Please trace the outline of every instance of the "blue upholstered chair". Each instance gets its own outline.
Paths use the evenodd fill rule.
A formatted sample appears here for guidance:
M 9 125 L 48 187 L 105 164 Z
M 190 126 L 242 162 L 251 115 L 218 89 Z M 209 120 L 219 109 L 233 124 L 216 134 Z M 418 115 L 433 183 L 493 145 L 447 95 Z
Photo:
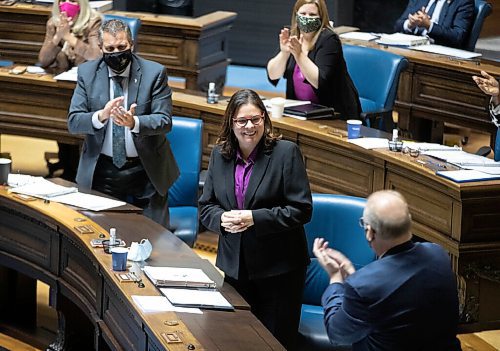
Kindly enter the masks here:
M 329 284 L 329 277 L 319 264 L 312 251 L 314 239 L 318 237 L 323 237 L 329 242 L 329 246 L 343 252 L 353 263 L 357 270 L 375 259 L 375 255 L 366 241 L 364 231 L 359 225 L 359 219 L 362 215 L 367 199 L 342 195 L 322 194 L 313 194 L 313 212 L 312 219 L 305 227 L 311 263 L 308 268 L 299 329 L 300 337 L 300 350 L 332 350 L 332 346 L 329 341 L 323 319 L 323 309 L 321 305 L 321 298 L 324 291 Z
M 179 117 L 174 116 L 172 130 L 166 135 L 169 141 L 180 171 L 180 176 L 169 190 L 169 196 L 168 200 L 170 215 L 170 223 L 173 233 L 191 247 L 193 247 L 198 233 L 199 225 L 198 198 L 198 189 L 199 175 L 201 167 L 202 149 L 202 121 L 198 119 Z
M 492 5 L 484 0 L 475 0 L 475 6 L 473 19 L 474 19 L 472 27 L 470 31 L 469 37 L 465 46 L 465 50 L 471 51 L 475 51 L 475 46 L 480 34 L 485 18 L 491 14 L 492 10 Z
M 126 23 L 129 27 L 131 31 L 133 42 L 134 40 L 134 51 L 137 51 L 138 42 L 137 41 L 138 34 L 141 24 L 141 22 L 139 18 L 124 16 L 108 14 L 104 14 L 103 17 L 103 23 L 110 20 L 115 19 L 120 20 Z
M 345 44 L 343 47 L 343 52 L 349 73 L 358 91 L 362 108 L 362 116 L 367 126 L 387 131 L 392 130 L 392 111 L 396 97 L 400 74 L 408 65 L 408 60 L 402 56 L 376 49 Z

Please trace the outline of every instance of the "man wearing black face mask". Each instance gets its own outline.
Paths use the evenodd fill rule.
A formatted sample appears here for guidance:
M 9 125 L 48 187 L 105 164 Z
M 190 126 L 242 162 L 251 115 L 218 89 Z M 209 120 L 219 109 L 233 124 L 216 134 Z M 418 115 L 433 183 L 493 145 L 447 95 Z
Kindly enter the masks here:
M 179 171 L 165 134 L 171 130 L 172 124 L 171 114 L 172 108 L 171 91 L 167 83 L 168 78 L 165 67 L 157 63 L 143 59 L 132 53 L 133 45 L 130 31 L 127 25 L 118 19 L 105 22 L 99 33 L 99 40 L 103 54 L 101 59 L 90 61 L 79 66 L 77 85 L 72 98 L 68 118 L 68 130 L 74 134 L 84 134 L 85 138 L 76 179 L 79 186 L 94 189 L 135 205 L 144 208 L 144 214 L 168 228 L 169 222 L 167 202 L 168 189 L 178 176 Z

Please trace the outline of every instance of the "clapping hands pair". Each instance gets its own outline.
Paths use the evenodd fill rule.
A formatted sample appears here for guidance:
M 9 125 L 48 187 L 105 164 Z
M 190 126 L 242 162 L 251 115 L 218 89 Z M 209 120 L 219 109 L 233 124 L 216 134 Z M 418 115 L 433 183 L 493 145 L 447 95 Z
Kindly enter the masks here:
M 283 52 L 289 53 L 296 57 L 302 52 L 302 39 L 295 36 L 290 36 L 290 30 L 287 28 L 283 28 L 280 33 L 279 37 L 280 45 L 280 50 Z
M 313 246 L 313 252 L 321 266 L 325 269 L 330 278 L 330 283 L 339 282 L 343 282 L 347 277 L 355 272 L 355 268 L 349 259 L 340 252 L 328 247 L 328 242 L 321 238 L 315 238 Z

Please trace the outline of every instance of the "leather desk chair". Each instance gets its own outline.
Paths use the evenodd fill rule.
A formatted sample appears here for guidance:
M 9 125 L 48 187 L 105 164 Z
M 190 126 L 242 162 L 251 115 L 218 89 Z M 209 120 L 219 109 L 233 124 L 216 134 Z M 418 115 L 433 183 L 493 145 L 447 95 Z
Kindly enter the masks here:
M 138 43 L 137 39 L 139 30 L 141 25 L 141 22 L 139 18 L 115 15 L 107 14 L 103 14 L 103 23 L 110 20 L 115 19 L 120 20 L 126 23 L 129 27 L 131 31 L 132 37 L 134 44 L 134 52 L 136 52 L 137 51 Z
M 362 112 L 361 116 L 367 126 L 387 131 L 393 130 L 392 114 L 398 86 L 400 73 L 408 66 L 408 60 L 402 56 L 387 52 L 371 48 L 349 45 L 345 44 L 343 47 L 343 52 L 349 73 L 358 91 L 362 108 Z
M 312 252 L 313 241 L 317 237 L 323 237 L 329 242 L 329 246 L 343 252 L 353 263 L 357 270 L 375 259 L 375 255 L 366 241 L 364 230 L 359 225 L 359 219 L 362 215 L 367 199 L 342 195 L 324 194 L 313 194 L 313 212 L 311 221 L 305 227 L 309 254 L 311 261 L 306 274 L 306 280 L 299 331 L 300 337 L 299 350 L 347 350 L 351 347 L 333 347 L 329 341 L 324 324 L 323 308 L 321 304 L 321 298 L 324 291 L 329 284 L 329 277 L 320 265 Z
M 196 240 L 199 228 L 198 191 L 199 174 L 201 169 L 202 149 L 202 120 L 190 118 L 173 116 L 172 128 L 171 132 L 167 134 L 167 138 L 171 145 L 172 150 L 180 171 L 180 176 L 170 188 L 168 201 L 170 216 L 170 224 L 172 232 L 192 248 Z
M 492 5 L 484 0 L 475 0 L 475 5 L 473 18 L 474 20 L 471 28 L 469 37 L 465 46 L 464 49 L 470 51 L 474 51 L 478 39 L 484 22 L 487 16 L 489 16 L 492 12 Z

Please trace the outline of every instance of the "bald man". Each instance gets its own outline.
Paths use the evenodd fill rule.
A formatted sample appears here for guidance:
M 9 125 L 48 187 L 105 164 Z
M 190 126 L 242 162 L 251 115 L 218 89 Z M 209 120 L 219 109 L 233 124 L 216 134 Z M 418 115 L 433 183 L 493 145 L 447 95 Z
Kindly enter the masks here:
M 366 238 L 378 259 L 356 272 L 350 260 L 341 253 L 328 247 L 328 243 L 319 238 L 314 241 L 313 252 L 330 277 L 330 284 L 323 294 L 322 301 L 325 313 L 325 323 L 331 343 L 335 345 L 352 344 L 352 351 L 369 350 L 406 351 L 417 350 L 450 351 L 461 350 L 460 343 L 456 337 L 456 330 L 458 322 L 458 298 L 455 277 L 452 271 L 448 254 L 439 246 L 432 243 L 412 243 L 411 218 L 406 201 L 398 192 L 385 190 L 374 193 L 369 197 L 360 222 L 364 229 Z

